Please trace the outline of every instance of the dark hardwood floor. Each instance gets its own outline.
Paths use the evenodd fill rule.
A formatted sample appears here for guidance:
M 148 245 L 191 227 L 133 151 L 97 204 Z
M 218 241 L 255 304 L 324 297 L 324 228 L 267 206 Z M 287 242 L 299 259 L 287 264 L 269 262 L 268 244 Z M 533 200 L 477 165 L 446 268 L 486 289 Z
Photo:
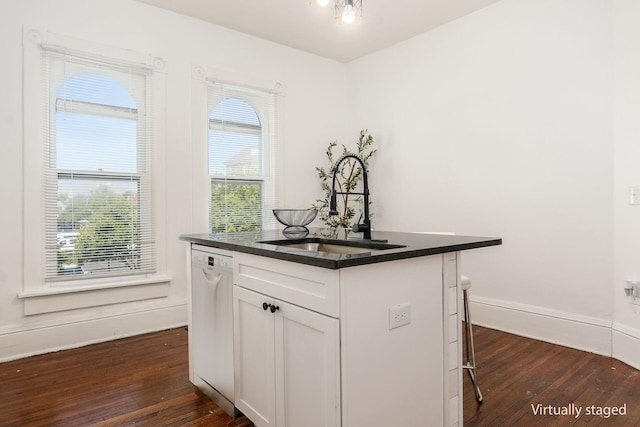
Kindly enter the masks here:
M 187 369 L 187 332 L 184 327 L 0 364 L 0 426 L 32 427 L 39 426 L 177 426 L 248 427 L 252 425 L 246 418 L 231 419 L 189 383 Z M 638 371 L 616 360 L 484 328 L 474 327 L 479 380 L 484 397 L 483 405 L 476 405 L 468 376 L 464 376 L 464 426 L 575 426 L 640 425 L 640 379 Z M 531 405 L 560 408 L 573 404 L 582 410 L 580 416 L 535 415 Z M 607 408 L 625 406 L 627 414 L 605 417 Z M 604 408 L 602 416 L 584 414 L 591 406 Z M 432 427 L 426 419 L 423 426 Z
M 234 421 L 194 387 L 188 380 L 187 332 L 184 327 L 64 351 L 7 362 L 0 364 L 0 426 L 32 427 L 41 426 L 178 426 L 245 427 L 253 424 L 243 418 Z
M 476 404 L 470 379 L 465 372 L 464 383 L 464 426 L 640 426 L 640 380 L 639 371 L 615 359 L 513 335 L 490 329 L 473 326 L 479 386 L 484 398 L 482 405 Z M 561 411 L 563 407 L 572 414 L 552 416 L 553 410 Z M 626 415 L 613 415 L 614 408 L 625 408 L 626 404 Z M 534 408 L 538 408 L 538 414 L 534 413 Z M 546 407 L 546 414 L 541 413 Z

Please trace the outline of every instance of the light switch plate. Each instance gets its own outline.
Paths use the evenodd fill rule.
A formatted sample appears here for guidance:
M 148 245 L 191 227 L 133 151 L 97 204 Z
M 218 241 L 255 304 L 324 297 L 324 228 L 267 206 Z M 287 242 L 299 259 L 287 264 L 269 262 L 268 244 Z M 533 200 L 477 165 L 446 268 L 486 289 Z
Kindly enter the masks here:
M 632 205 L 640 205 L 640 186 L 633 186 L 629 187 L 629 204 Z

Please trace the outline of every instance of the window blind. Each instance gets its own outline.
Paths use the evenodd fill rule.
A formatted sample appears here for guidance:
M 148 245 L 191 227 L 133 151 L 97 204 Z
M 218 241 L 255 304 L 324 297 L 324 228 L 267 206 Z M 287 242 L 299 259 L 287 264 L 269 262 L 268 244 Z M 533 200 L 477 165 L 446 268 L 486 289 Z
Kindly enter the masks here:
M 275 95 L 269 92 L 218 82 L 209 82 L 207 89 L 209 178 L 210 182 L 209 221 L 211 232 L 229 232 L 254 231 L 275 227 L 276 223 L 271 210 L 276 206 L 275 175 L 276 126 Z
M 150 273 L 155 270 L 155 247 L 151 206 L 151 164 L 152 152 L 151 71 L 136 64 L 131 65 L 90 57 L 56 48 L 42 50 L 46 93 L 44 129 L 45 180 L 44 188 L 46 243 L 46 280 L 51 281 Z

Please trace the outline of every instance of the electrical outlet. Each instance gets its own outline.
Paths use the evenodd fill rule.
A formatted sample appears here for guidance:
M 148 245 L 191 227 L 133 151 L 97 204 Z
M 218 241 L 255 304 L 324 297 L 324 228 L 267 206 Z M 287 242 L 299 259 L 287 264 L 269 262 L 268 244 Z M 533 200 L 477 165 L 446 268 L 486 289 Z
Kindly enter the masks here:
M 410 304 L 401 304 L 388 308 L 389 316 L 389 330 L 411 323 L 411 308 Z
M 629 187 L 629 204 L 632 205 L 640 205 L 640 186 L 633 186 Z

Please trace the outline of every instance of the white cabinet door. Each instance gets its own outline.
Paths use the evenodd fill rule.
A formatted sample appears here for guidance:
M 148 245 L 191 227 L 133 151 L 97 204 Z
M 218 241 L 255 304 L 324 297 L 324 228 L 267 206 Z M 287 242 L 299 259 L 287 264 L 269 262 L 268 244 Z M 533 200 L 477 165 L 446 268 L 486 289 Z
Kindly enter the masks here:
M 281 302 L 274 318 L 275 324 L 276 406 L 277 410 L 276 415 L 278 427 L 340 427 L 340 383 L 339 320 L 289 304 Z
M 268 298 L 260 294 L 239 287 L 234 285 L 234 352 L 235 374 L 235 406 L 259 427 L 270 426 L 276 426 L 275 399 L 274 331 L 274 315 L 268 310 L 263 310 L 263 303 L 268 302 Z
M 340 383 L 339 320 L 286 303 L 234 285 L 234 322 L 235 340 L 234 344 L 236 377 L 235 406 L 259 427 L 271 426 L 284 427 L 340 427 Z M 270 304 L 277 308 L 273 313 L 270 306 L 265 310 L 263 304 Z

